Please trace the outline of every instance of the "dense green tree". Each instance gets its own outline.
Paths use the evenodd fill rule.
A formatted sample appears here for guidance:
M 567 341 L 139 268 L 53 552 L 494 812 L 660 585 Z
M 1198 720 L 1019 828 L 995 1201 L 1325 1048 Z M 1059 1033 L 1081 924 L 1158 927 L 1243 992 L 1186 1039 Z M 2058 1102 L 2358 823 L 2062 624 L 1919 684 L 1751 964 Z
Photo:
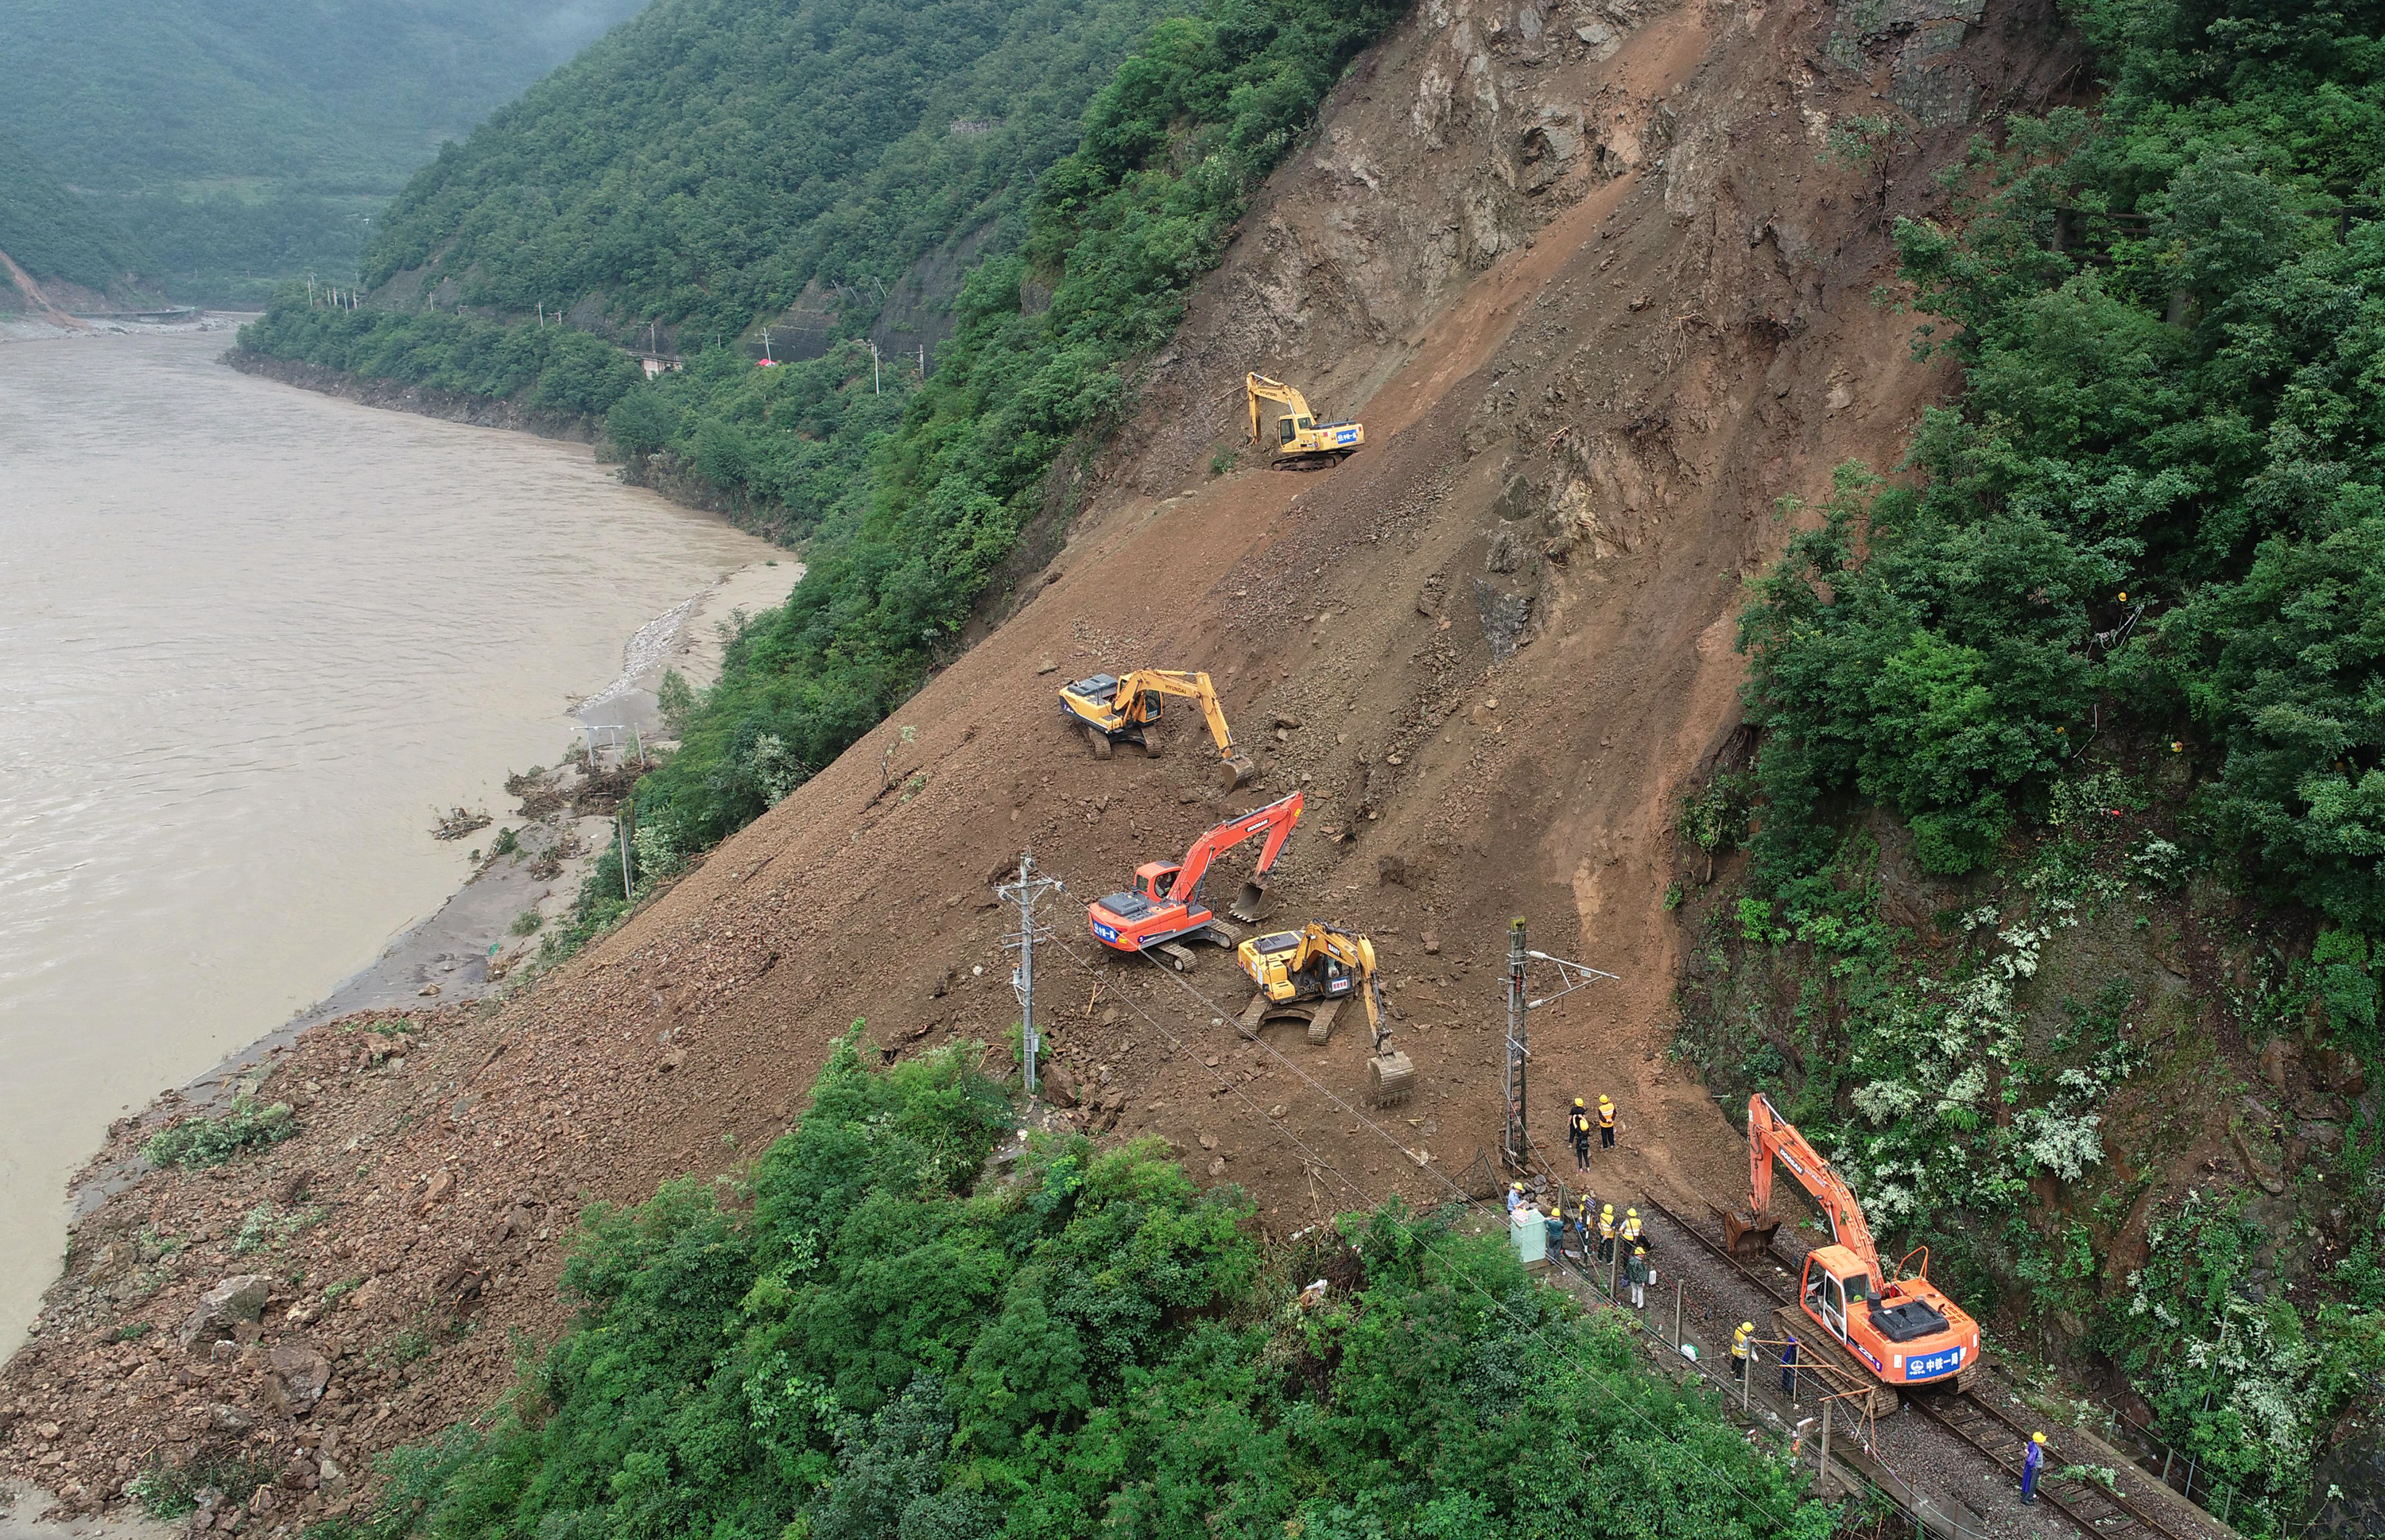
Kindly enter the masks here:
M 821 1073 L 805 1113 L 734 1192 L 677 1182 L 634 1210 L 593 1209 L 565 1276 L 583 1312 L 490 1419 L 393 1461 L 380 1534 L 748 1540 L 1034 1536 L 1472 1537 L 1826 1536 L 1831 1516 L 1799 1495 L 1800 1476 L 1750 1446 L 1713 1404 L 1648 1371 L 1624 1325 L 1584 1318 L 1564 1294 L 1529 1283 L 1500 1235 L 1470 1239 L 1392 1204 L 1291 1251 L 1263 1245 L 1238 1189 L 1198 1190 L 1155 1141 L 1102 1151 L 1081 1137 L 1037 1137 L 1006 1171 L 985 1166 L 1009 1103 L 956 1049 L 871 1072 L 859 1062 L 855 1029 Z M 1321 1259 L 1350 1283 L 1320 1309 L 1301 1310 L 1292 1296 Z
M 1840 793 L 1884 802 L 1910 820 L 1926 865 L 1954 873 L 1988 860 L 2016 820 L 2035 814 L 2092 721 L 2193 720 L 2220 744 L 2220 770 L 2204 801 L 2214 831 L 2252 874 L 2369 931 L 2385 925 L 2376 862 L 2385 851 L 2385 775 L 2378 771 L 2377 522 L 2385 495 L 2385 232 L 2375 199 L 2385 183 L 2385 47 L 2371 10 L 2229 0 L 2084 1 L 2073 7 L 2115 85 L 2103 111 L 2017 124 L 2001 150 L 1981 144 L 1956 178 L 1958 225 L 1900 224 L 1903 268 L 1964 365 L 1967 389 L 1956 408 L 1930 413 L 1911 444 L 1904 484 L 1834 503 L 1824 530 L 1798 538 L 1743 620 L 1755 716 L 1771 730 L 1765 869 L 1779 882 L 1833 847 L 1814 825 Z

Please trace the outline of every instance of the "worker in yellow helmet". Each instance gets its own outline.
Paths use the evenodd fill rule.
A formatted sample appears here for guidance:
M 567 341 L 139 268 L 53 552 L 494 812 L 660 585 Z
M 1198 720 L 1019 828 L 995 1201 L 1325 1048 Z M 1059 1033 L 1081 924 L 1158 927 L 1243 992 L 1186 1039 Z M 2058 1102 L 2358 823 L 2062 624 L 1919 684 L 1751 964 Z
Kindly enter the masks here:
M 1743 1321 L 1734 1333 L 1729 1351 L 1734 1380 L 1743 1380 L 1746 1374 L 1751 1348 L 1751 1339 L 1754 1329 L 1752 1322 Z
M 1589 1167 L 1589 1142 L 1592 1124 L 1582 1098 L 1576 1097 L 1568 1115 L 1568 1134 L 1576 1158 L 1578 1170 L 1586 1171 Z
M 1612 1204 L 1606 1204 L 1602 1207 L 1597 1227 L 1598 1238 L 1598 1261 L 1603 1264 L 1609 1263 L 1615 1259 L 1615 1246 L 1617 1226 Z
M 1651 1274 L 1644 1246 L 1633 1246 L 1625 1265 L 1625 1274 L 1632 1305 L 1636 1308 L 1645 1308 L 1645 1290 Z
M 2035 1490 L 2046 1450 L 2045 1434 L 2041 1431 L 2033 1433 L 2027 1446 L 2021 1476 L 2021 1502 L 2025 1505 L 2035 1505 Z
M 1602 1149 L 1611 1149 L 1616 1146 L 1615 1126 L 1616 1108 L 1608 1096 L 1602 1095 L 1598 1097 L 1597 1117 Z
M 1621 1241 L 1627 1246 L 1635 1246 L 1641 1244 L 1642 1237 L 1642 1222 L 1635 1208 L 1628 1209 L 1619 1232 Z

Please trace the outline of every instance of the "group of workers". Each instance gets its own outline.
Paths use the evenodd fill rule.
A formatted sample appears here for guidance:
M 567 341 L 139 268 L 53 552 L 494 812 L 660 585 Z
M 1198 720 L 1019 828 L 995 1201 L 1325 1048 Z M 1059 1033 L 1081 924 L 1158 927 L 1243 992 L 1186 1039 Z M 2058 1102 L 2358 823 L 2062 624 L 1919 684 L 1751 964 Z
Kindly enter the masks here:
M 1590 1140 L 1592 1130 L 1595 1126 L 1602 1148 L 1610 1150 L 1616 1147 L 1616 1108 L 1609 1097 L 1603 1094 L 1597 1097 L 1597 1108 L 1594 1120 L 1582 1098 L 1574 1098 L 1568 1117 L 1568 1134 L 1576 1158 L 1578 1171 L 1586 1171 L 1590 1169 Z
M 1598 1204 L 1593 1215 L 1593 1199 L 1586 1193 L 1578 1196 L 1572 1215 L 1566 1215 L 1561 1198 L 1552 1198 L 1544 1214 L 1538 1200 L 1527 1194 L 1521 1182 L 1512 1183 L 1505 1201 L 1512 1224 L 1520 1226 L 1537 1222 L 1545 1225 L 1545 1247 L 1553 1252 L 1563 1247 L 1568 1230 L 1581 1253 L 1605 1267 L 1619 1263 L 1620 1277 L 1635 1308 L 1645 1308 L 1645 1289 L 1654 1279 L 1654 1271 L 1647 1258 L 1642 1221 L 1636 1208 L 1628 1208 L 1619 1222 L 1613 1203 Z

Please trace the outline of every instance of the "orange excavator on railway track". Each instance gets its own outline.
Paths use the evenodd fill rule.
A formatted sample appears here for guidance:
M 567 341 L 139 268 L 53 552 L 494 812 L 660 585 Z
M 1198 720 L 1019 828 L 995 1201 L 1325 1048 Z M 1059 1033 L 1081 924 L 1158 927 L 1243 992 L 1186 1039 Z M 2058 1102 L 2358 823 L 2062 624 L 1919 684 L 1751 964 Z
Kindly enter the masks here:
M 1981 1369 L 1979 1331 L 1975 1321 L 1927 1278 L 1928 1250 L 1919 1247 L 1904 1261 L 1921 1260 L 1912 1276 L 1888 1274 L 1882 1268 L 1859 1203 L 1848 1183 L 1763 1095 L 1750 1098 L 1748 1127 L 1752 1195 L 1751 1215 L 1724 1214 L 1728 1248 L 1738 1257 L 1766 1255 L 1779 1221 L 1769 1213 L 1774 1162 L 1783 1164 L 1822 1209 L 1832 1230 L 1832 1244 L 1813 1247 L 1804 1259 L 1798 1308 L 1781 1308 L 1776 1319 L 1805 1346 L 1809 1358 L 1838 1358 L 1877 1382 L 1887 1410 L 1894 1409 L 1896 1391 L 1948 1385 L 1969 1389 Z

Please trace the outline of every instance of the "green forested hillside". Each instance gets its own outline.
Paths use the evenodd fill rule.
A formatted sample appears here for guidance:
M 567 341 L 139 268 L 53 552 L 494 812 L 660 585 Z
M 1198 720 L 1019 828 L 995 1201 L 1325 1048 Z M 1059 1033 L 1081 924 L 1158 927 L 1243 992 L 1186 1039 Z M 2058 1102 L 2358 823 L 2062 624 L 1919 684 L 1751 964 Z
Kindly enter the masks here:
M 1292 1540 L 1822 1540 L 1834 1522 L 1777 1451 L 1752 1446 L 1712 1403 L 1646 1371 L 1627 1324 L 1585 1317 L 1562 1292 L 1530 1282 L 1501 1235 L 1470 1238 L 1389 1206 L 1291 1248 L 1263 1246 L 1237 1190 L 1199 1191 L 1157 1141 L 1102 1151 L 1082 1136 L 1041 1138 L 1008 1173 L 986 1163 L 1011 1114 L 1002 1091 L 951 1048 L 876 1074 L 858 1062 L 855 1028 L 819 1077 L 805 1115 L 730 1194 L 690 1178 L 634 1211 L 592 1211 L 565 1275 L 585 1312 L 486 1421 L 393 1459 L 380 1514 L 327 1535 L 549 1540 L 801 1540 L 1280 1536 Z M 1318 1272 L 1335 1281 L 1324 1301 L 1304 1309 L 1294 1296 Z
M 639 6 L 643 0 L 18 0 L 0 27 L 0 130 L 155 249 L 173 282 L 195 298 L 265 298 L 273 280 L 312 269 L 346 280 L 382 203 L 439 149 Z
M 1082 105 L 1152 19 L 1182 0 L 929 0 L 900 6 L 886 0 L 664 0 L 519 101 L 418 178 L 392 207 L 364 270 L 376 286 L 408 268 L 460 276 L 459 303 L 515 314 L 600 298 L 603 312 L 623 324 L 689 322 L 685 339 L 726 340 L 767 309 L 790 303 L 807 282 L 890 285 L 922 251 L 1023 199 L 1035 173 L 1072 147 Z
M 1012 10 L 960 0 L 904 18 L 873 0 L 803 0 L 787 12 L 708 0 L 668 0 L 422 177 L 369 261 L 375 273 L 401 275 L 366 309 L 327 309 L 290 297 L 242 334 L 244 347 L 367 374 L 603 410 L 613 443 L 641 461 L 731 496 L 759 526 L 805 542 L 807 573 L 785 607 L 757 619 L 731 646 L 722 680 L 681 713 L 684 748 L 640 789 L 640 885 L 747 822 L 877 723 L 927 676 L 1037 510 L 1044 471 L 1073 444 L 1088 448 L 1130 405 L 1130 361 L 1164 341 L 1259 182 L 1289 150 L 1344 68 L 1406 8 L 1399 0 L 1210 0 L 1149 25 L 1110 70 L 1083 68 L 1135 7 L 1084 0 Z M 804 19 L 839 58 L 912 27 L 937 33 L 978 18 L 982 53 L 895 94 L 918 126 L 879 157 L 854 136 L 750 157 L 791 186 L 729 171 L 697 196 L 692 167 L 730 164 L 702 145 L 761 136 L 756 121 L 826 130 L 847 95 L 840 72 L 803 73 L 805 98 L 755 118 L 716 106 L 643 139 L 582 130 L 606 113 L 581 75 L 611 80 L 618 53 L 681 13 Z M 444 248 L 443 267 L 474 269 L 459 297 L 512 314 L 554 272 L 559 304 L 597 294 L 627 321 L 647 304 L 717 344 L 794 299 L 805 282 L 891 277 L 914 257 L 993 219 L 994 231 L 952 306 L 957 331 L 923 382 L 912 368 L 889 369 L 880 394 L 866 350 L 849 340 L 803 363 L 758 371 L 742 350 L 717 344 L 652 383 L 626 365 L 593 372 L 585 347 L 544 360 L 570 332 L 412 307 L 409 265 Z M 750 83 L 737 50 L 681 39 L 691 77 L 704 61 L 730 83 L 703 86 L 706 102 L 775 103 L 782 83 Z M 576 937 L 621 911 L 622 873 L 616 855 L 590 883 Z M 547 244 L 530 214 L 551 207 L 580 239 Z M 1075 40 L 1064 72 L 1030 66 L 1056 38 Z M 980 135 L 951 131 L 960 113 L 1005 125 Z M 872 318 L 860 303 L 843 317 L 848 340 Z M 612 209 L 637 211 L 615 232 Z
M 0 136 L 0 246 L 37 282 L 62 281 L 103 293 L 121 287 L 127 280 L 152 270 L 154 257 L 141 244 L 49 174 L 20 145 Z M 15 308 L 14 287 L 0 276 L 0 308 Z
M 1901 224 L 1897 240 L 1914 299 L 1965 372 L 1960 402 L 1929 413 L 1892 475 L 1848 466 L 1820 526 L 1796 537 L 1742 619 L 1753 718 L 1766 730 L 1752 787 L 1718 785 L 1692 823 L 1727 838 L 1754 795 L 1754 864 L 1717 955 L 1798 1004 L 1792 1041 L 1739 1008 L 1691 1020 L 1697 1056 L 1776 1095 L 1829 1139 L 1878 1220 L 1928 1240 L 1971 1298 L 2035 1309 L 2124 1373 L 2157 1414 L 2161 1434 L 2229 1485 L 2239 1527 L 2277 1534 L 2303 1517 L 2304 1474 L 2326 1422 L 2385 1357 L 2385 1194 L 2373 1110 L 2291 1178 L 2347 1249 L 2291 1302 L 2279 1288 L 2280 1219 L 2254 1220 L 2238 1192 L 2131 1219 L 2165 1152 L 2103 1137 L 2129 1082 L 2201 1062 L 2195 1079 L 2229 1083 L 2199 1052 L 2231 1036 L 2378 1061 L 2385 916 L 2385 8 L 2280 0 L 2082 0 L 2072 8 L 2112 89 L 2102 109 L 2019 122 L 1950 176 L 1954 221 Z M 2194 987 L 2215 1015 L 2154 1040 L 2161 983 L 2142 995 L 2107 940 L 2134 911 L 2134 932 L 2158 936 L 2192 911 L 2212 917 L 2242 970 Z M 2026 1004 L 2022 994 L 2068 930 L 2102 926 L 2094 967 Z M 1892 814 L 1910 854 L 1900 920 L 1869 809 Z M 2118 1283 L 2099 1271 L 2138 1236 L 2150 1255 Z

